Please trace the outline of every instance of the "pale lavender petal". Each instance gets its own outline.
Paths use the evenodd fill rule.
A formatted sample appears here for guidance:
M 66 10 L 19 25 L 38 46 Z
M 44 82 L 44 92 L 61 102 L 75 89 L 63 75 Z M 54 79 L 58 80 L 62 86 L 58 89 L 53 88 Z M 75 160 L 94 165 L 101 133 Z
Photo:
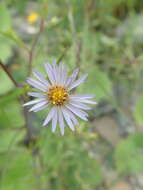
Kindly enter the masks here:
M 54 84 L 55 84 L 56 80 L 55 82 L 55 77 L 53 71 L 52 65 L 49 63 L 44 63 L 45 68 L 48 75 L 48 77 L 51 83 Z
M 59 68 L 59 83 L 62 84 L 63 82 L 62 78 L 63 74 L 63 66 L 61 62 L 59 64 L 58 70 Z
M 53 74 L 54 76 L 55 84 L 61 84 L 60 79 L 61 79 L 61 75 L 59 67 L 58 63 L 57 65 L 55 60 L 52 65 Z
M 67 111 L 63 108 L 65 107 L 61 108 L 62 111 L 65 119 L 68 125 L 72 131 L 76 130 L 74 128 L 74 126 L 70 118 L 70 114 L 69 116 L 68 112 L 65 112 Z
M 22 105 L 25 106 L 26 106 L 34 104 L 45 101 L 45 98 L 39 98 L 28 102 Z
M 79 125 L 79 123 L 75 116 L 71 113 L 73 112 L 70 112 L 70 115 L 72 120 L 74 124 L 75 125 Z
M 68 103 L 78 108 L 85 110 L 90 110 L 92 108 L 84 104 L 78 102 L 72 101 L 71 101 Z
M 88 104 L 97 104 L 97 102 L 85 99 L 74 99 L 74 101 L 79 102 L 85 103 Z
M 59 65 L 59 71 L 60 77 L 59 82 L 61 85 L 65 85 L 67 78 L 67 67 L 61 63 Z
M 82 83 L 84 82 L 88 75 L 89 74 L 86 74 L 84 75 L 74 82 L 74 83 L 70 85 L 68 89 L 69 91 L 76 87 Z
M 69 105 L 65 105 L 69 110 L 82 119 L 86 121 L 87 121 L 86 115 L 87 116 L 89 115 L 87 114 L 83 111 L 79 109 L 74 107 L 75 106 Z
M 55 111 L 55 107 L 53 107 L 50 111 L 48 115 L 43 124 L 43 126 L 46 126 L 50 121 L 54 115 Z
M 45 85 L 48 87 L 50 86 L 49 82 L 45 79 L 46 78 L 39 73 L 40 72 L 34 71 L 33 70 L 33 75 L 40 81 Z
M 63 83 L 64 87 L 67 80 L 67 68 L 64 64 L 63 67 Z
M 54 116 L 52 120 L 52 132 L 55 132 L 57 124 L 58 118 L 58 113 L 56 112 L 58 112 L 56 108 L 55 107 L 55 111 Z
M 60 81 L 61 75 L 60 74 L 59 65 L 56 65 L 55 71 L 56 75 L 57 84 L 61 84 Z
M 29 111 L 29 112 L 34 111 L 39 111 L 39 108 L 40 110 L 43 109 L 43 105 L 44 106 L 49 102 L 45 100 L 46 101 L 43 101 L 33 106 Z
M 39 98 L 43 98 L 47 96 L 48 95 L 36 92 L 28 92 L 27 94 L 30 96 Z
M 43 106 L 38 108 L 33 111 L 36 112 L 37 112 L 46 108 L 47 108 L 48 104 L 48 103 L 44 105 Z
M 54 61 L 52 65 L 53 69 L 53 73 L 56 84 L 60 83 L 59 82 L 59 72 L 58 67 L 56 63 L 56 61 Z
M 28 78 L 27 81 L 30 85 L 42 91 L 46 92 L 47 91 L 47 87 L 42 84 L 42 83 L 31 78 Z
M 84 111 L 79 108 L 74 107 L 76 106 L 69 105 L 72 107 L 78 111 L 79 111 L 84 115 L 87 117 L 88 117 L 88 114 Z
M 78 121 L 74 115 L 70 110 L 65 107 L 64 108 L 66 111 L 70 116 L 70 117 L 74 124 L 75 125 L 79 124 Z
M 95 95 L 83 94 L 74 94 L 69 96 L 73 99 L 79 98 L 82 99 L 90 99 L 95 97 Z
M 65 84 L 66 88 L 67 87 L 72 83 L 74 82 L 77 77 L 78 73 L 79 73 L 79 69 L 75 69 L 77 70 L 74 70 L 72 74 L 68 79 Z
M 58 109 L 59 123 L 61 134 L 62 135 L 64 135 L 64 126 L 65 126 L 62 112 L 60 108 Z

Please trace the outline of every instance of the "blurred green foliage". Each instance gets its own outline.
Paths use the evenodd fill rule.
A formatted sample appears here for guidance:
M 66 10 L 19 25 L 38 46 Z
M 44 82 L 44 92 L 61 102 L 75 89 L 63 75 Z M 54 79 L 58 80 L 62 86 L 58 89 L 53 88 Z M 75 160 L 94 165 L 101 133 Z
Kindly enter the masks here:
M 0 141 L 0 190 L 26 190 L 24 189 L 39 190 L 49 189 L 60 190 L 80 190 L 107 189 L 104 182 L 106 176 L 104 172 L 106 168 L 115 171 L 118 176 L 126 176 L 143 172 L 142 161 L 143 163 L 143 151 L 142 153 L 143 139 L 142 129 L 143 119 L 143 99 L 142 95 L 143 89 L 143 25 L 143 0 L 105 0 L 96 1 L 92 0 L 39 0 L 35 1 L 21 0 L 4 0 L 0 2 L 0 58 L 14 78 L 19 83 L 20 87 L 15 87 L 5 72 L 0 68 L 0 128 L 1 132 Z M 41 128 L 42 119 L 47 115 L 47 110 L 39 113 L 25 115 L 22 105 L 21 96 L 28 100 L 28 97 L 24 94 L 29 90 L 25 82 L 28 70 L 29 52 L 39 28 L 40 19 L 44 19 L 44 29 L 35 48 L 33 60 L 33 67 L 45 75 L 42 63 L 45 61 L 51 61 L 62 58 L 62 60 L 69 68 L 70 73 L 76 66 L 80 68 L 81 72 L 87 72 L 89 75 L 87 82 L 82 86 L 77 89 L 77 93 L 90 93 L 96 95 L 96 99 L 99 103 L 99 107 L 93 107 L 93 111 L 89 118 L 89 122 L 83 123 L 81 121 L 74 134 L 67 129 L 64 137 L 59 136 L 59 132 L 52 134 L 50 128 Z M 123 128 L 118 121 L 117 124 L 120 140 L 117 145 L 112 146 L 94 129 L 96 124 L 96 115 L 100 117 L 104 116 L 106 110 L 102 104 L 109 104 L 114 112 L 124 124 Z M 39 16 L 37 20 L 32 24 L 28 22 L 27 16 L 35 11 Z M 129 130 L 126 138 L 122 138 L 122 132 L 126 132 L 126 128 L 130 128 L 132 126 L 125 124 L 124 117 L 133 125 L 133 130 Z M 109 109 L 107 116 L 111 114 Z M 135 131 L 130 135 L 130 131 Z
M 115 157 L 117 169 L 120 170 L 118 171 L 124 174 L 130 174 L 140 172 L 142 172 L 143 170 L 142 164 L 141 164 L 143 160 L 142 148 L 143 144 L 143 133 L 138 133 L 130 136 L 125 140 L 121 141 L 117 148 L 115 152 Z

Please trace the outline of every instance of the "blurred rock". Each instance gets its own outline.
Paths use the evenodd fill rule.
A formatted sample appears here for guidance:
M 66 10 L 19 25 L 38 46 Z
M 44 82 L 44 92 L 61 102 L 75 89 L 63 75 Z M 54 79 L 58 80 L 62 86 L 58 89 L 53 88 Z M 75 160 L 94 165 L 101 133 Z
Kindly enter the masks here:
M 131 184 L 129 184 L 125 181 L 121 181 L 119 182 L 115 185 L 115 186 L 110 189 L 113 190 L 132 190 L 132 189 L 130 185 Z
M 102 117 L 97 119 L 93 122 L 93 126 L 94 125 L 96 129 L 94 130 L 98 131 L 99 134 L 104 138 L 111 144 L 113 145 L 111 146 L 115 146 L 118 143 L 120 139 L 119 132 L 117 126 L 116 120 L 110 116 L 104 116 Z

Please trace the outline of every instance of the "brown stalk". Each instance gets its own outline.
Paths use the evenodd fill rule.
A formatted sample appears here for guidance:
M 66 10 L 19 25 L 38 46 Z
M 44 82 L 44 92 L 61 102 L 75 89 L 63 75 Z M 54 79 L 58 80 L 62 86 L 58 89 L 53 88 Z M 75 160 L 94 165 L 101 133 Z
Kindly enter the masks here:
M 6 66 L 5 66 L 1 60 L 0 61 L 0 65 L 2 69 L 3 69 L 10 79 L 15 86 L 18 87 L 18 84 L 13 77 Z

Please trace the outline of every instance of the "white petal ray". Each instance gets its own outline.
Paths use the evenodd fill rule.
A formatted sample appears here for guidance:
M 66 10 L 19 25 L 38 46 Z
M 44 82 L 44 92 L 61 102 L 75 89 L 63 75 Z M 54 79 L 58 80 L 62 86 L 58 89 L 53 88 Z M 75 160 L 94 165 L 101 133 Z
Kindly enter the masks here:
M 48 87 L 50 86 L 49 82 L 45 79 L 46 78 L 39 73 L 40 72 L 34 71 L 33 70 L 33 75 L 40 81 L 45 85 Z
M 55 111 L 54 116 L 52 120 L 52 132 L 54 133 L 56 129 L 58 118 L 58 112 L 56 108 L 55 107 Z
M 61 134 L 62 135 L 64 135 L 64 128 L 65 126 L 62 112 L 60 108 L 58 110 L 58 114 L 59 118 L 57 119 L 59 119 L 59 123 Z
M 74 82 L 74 83 L 70 85 L 68 89 L 69 91 L 76 87 L 82 83 L 84 82 L 88 75 L 89 74 L 86 74 L 84 75 Z
M 42 84 L 42 83 L 31 78 L 28 78 L 27 81 L 31 86 L 35 87 L 35 88 L 45 92 L 47 91 L 47 87 Z
M 61 78 L 60 65 L 61 64 L 56 64 L 55 69 L 56 76 L 57 84 L 61 84 L 61 80 L 60 82 Z
M 83 94 L 72 94 L 74 95 L 70 95 L 70 98 L 74 99 L 78 98 L 83 99 L 90 99 L 95 97 L 95 95 Z
M 87 121 L 86 115 L 87 116 L 89 115 L 87 114 L 81 110 L 77 108 L 74 107 L 74 106 L 67 104 L 69 105 L 65 105 L 69 110 L 82 119 L 86 121 Z
M 71 101 L 68 103 L 78 108 L 85 110 L 91 110 L 91 107 L 88 106 L 82 103 L 77 102 L 73 101 Z
M 49 81 L 50 79 L 51 84 L 55 84 L 56 80 L 55 82 L 55 77 L 53 72 L 53 68 L 51 64 L 46 62 L 47 63 L 44 63 L 45 68 L 48 75 Z
M 72 112 L 68 109 L 65 107 L 64 108 L 69 115 L 75 126 L 76 125 L 80 123 L 78 121 Z
M 26 106 L 34 104 L 45 101 L 47 99 L 43 98 L 39 98 L 28 102 L 22 105 L 25 106 Z
M 53 107 L 50 111 L 43 124 L 43 126 L 46 126 L 50 121 L 54 115 L 55 111 L 55 107 Z
M 75 116 L 72 114 L 71 115 L 72 111 L 70 114 L 72 120 L 74 124 L 75 125 L 79 125 L 79 123 Z
M 48 103 L 45 99 L 45 101 L 43 101 L 33 106 L 29 111 L 29 112 L 34 111 L 38 111 L 44 108 L 42 107 L 44 106 Z
M 72 131 L 76 130 L 75 129 L 73 124 L 70 118 L 70 114 L 69 116 L 68 112 L 66 112 L 66 110 L 64 108 L 64 107 L 60 109 L 62 110 L 65 120 Z
M 53 69 L 53 73 L 56 84 L 60 83 L 59 82 L 59 74 L 58 67 L 56 63 L 56 61 L 54 61 L 52 65 Z
M 74 101 L 79 102 L 85 103 L 88 104 L 97 104 L 97 102 L 85 99 L 74 99 Z
M 63 67 L 63 83 L 64 87 L 67 80 L 67 68 L 64 64 Z
M 30 96 L 39 98 L 43 98 L 46 97 L 46 94 L 44 94 L 36 92 L 28 92 L 27 94 Z
M 63 74 L 63 66 L 61 62 L 59 64 L 58 70 L 59 68 L 59 83 L 62 84 L 63 84 L 63 78 L 62 80 Z
M 48 103 L 44 105 L 43 106 L 38 108 L 33 111 L 36 112 L 37 112 L 46 108 L 47 108 L 48 104 Z
M 67 87 L 72 83 L 74 82 L 79 72 L 79 69 L 74 70 L 73 72 L 66 82 L 65 85 Z
M 59 65 L 56 64 L 56 68 L 55 71 L 56 69 L 56 74 L 57 84 L 61 84 L 60 81 L 61 75 L 60 77 L 60 72 Z
M 67 67 L 60 62 L 59 66 L 59 70 L 60 78 L 59 82 L 61 85 L 65 85 L 67 78 Z
M 69 106 L 74 109 L 78 110 L 80 112 L 85 116 L 88 116 L 88 114 L 84 111 L 79 108 L 77 108 L 74 106 L 67 104 Z

